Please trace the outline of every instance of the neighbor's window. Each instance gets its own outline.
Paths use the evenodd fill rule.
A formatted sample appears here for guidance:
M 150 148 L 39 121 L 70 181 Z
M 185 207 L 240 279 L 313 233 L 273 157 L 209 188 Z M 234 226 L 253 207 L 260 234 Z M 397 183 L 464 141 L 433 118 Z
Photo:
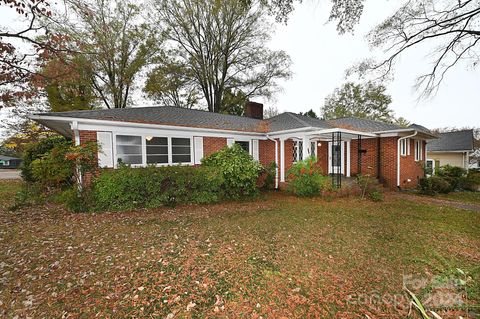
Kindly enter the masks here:
M 168 164 L 168 137 L 156 137 L 146 136 L 146 159 L 147 164 Z
M 142 140 L 140 136 L 118 135 L 116 137 L 116 143 L 117 161 L 127 164 L 142 164 Z
M 172 163 L 190 163 L 191 161 L 191 151 L 190 142 L 191 142 L 190 138 L 173 138 L 171 139 L 172 145 Z
M 422 141 L 420 140 L 415 140 L 415 160 L 417 161 L 421 161 L 422 159 Z
M 302 160 L 303 158 L 303 141 L 294 141 L 293 150 L 293 162 L 297 162 Z
M 250 153 L 249 144 L 249 142 L 247 141 L 235 141 L 235 144 L 237 144 L 241 146 L 243 150 L 244 149 L 247 153 Z

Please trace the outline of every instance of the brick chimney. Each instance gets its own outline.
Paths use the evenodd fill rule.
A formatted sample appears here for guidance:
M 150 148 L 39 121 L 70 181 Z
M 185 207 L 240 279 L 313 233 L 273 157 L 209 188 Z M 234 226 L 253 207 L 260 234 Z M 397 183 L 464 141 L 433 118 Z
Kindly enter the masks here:
M 249 101 L 247 101 L 244 108 L 244 116 L 247 117 L 258 119 L 263 119 L 263 104 Z

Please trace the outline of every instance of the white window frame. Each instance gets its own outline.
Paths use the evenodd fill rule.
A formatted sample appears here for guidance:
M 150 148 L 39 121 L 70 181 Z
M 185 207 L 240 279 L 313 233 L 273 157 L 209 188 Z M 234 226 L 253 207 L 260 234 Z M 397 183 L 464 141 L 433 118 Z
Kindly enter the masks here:
M 293 140 L 293 144 L 292 155 L 293 163 L 295 163 L 303 160 L 300 155 L 300 151 L 301 151 L 303 156 L 303 140 Z M 302 146 L 299 145 L 302 144 Z
M 401 140 L 400 141 L 400 155 L 403 156 L 407 156 L 408 152 L 409 139 L 403 139 Z
M 253 139 L 247 138 L 235 138 L 234 137 L 232 145 L 236 143 L 234 142 L 248 142 L 249 144 L 249 152 L 248 152 L 253 158 Z
M 423 140 L 415 140 L 415 147 L 414 151 L 415 155 L 415 161 L 422 161 L 423 156 L 422 141 Z
M 187 136 L 189 137 L 172 135 L 148 134 L 137 134 L 131 133 L 115 132 L 113 135 L 113 146 L 114 168 L 118 168 L 117 140 L 117 135 L 132 136 L 140 136 L 142 141 L 141 145 L 142 149 L 142 164 L 130 164 L 131 167 L 141 167 L 152 166 L 160 167 L 164 166 L 185 165 L 189 166 L 194 165 L 194 153 L 193 136 Z M 168 163 L 147 164 L 146 147 L 146 136 L 151 137 L 166 137 L 168 145 Z M 190 140 L 190 162 L 174 163 L 172 161 L 172 138 L 181 138 Z

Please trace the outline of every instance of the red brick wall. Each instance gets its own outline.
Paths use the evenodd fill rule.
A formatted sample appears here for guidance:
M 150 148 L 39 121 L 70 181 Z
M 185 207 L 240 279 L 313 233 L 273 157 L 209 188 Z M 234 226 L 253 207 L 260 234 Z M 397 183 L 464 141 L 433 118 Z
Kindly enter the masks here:
M 366 151 L 366 153 L 362 153 L 361 158 L 361 172 L 358 171 L 358 140 L 352 140 L 350 144 L 351 148 L 350 153 L 351 175 L 355 175 L 359 173 L 364 174 L 368 174 L 372 176 L 377 176 L 377 154 L 378 150 L 377 143 L 378 143 L 376 138 L 372 138 L 366 139 L 365 138 L 361 140 L 361 149 Z
M 398 137 L 386 137 L 381 139 L 381 176 L 380 181 L 387 187 L 391 189 L 396 189 L 397 169 L 397 159 Z
M 259 160 L 262 165 L 266 166 L 273 162 L 275 162 L 275 142 L 271 140 L 259 140 Z
M 226 146 L 227 146 L 227 140 L 226 138 L 212 137 L 203 137 L 203 143 L 204 157 L 205 157 L 220 150 Z
M 425 155 L 425 141 L 422 142 L 422 160 L 418 161 L 415 161 L 415 142 L 414 138 L 409 140 L 410 148 L 410 155 L 405 156 L 401 156 L 400 163 L 401 166 L 400 171 L 400 187 L 405 189 L 417 187 L 419 179 L 423 177 L 424 175 L 423 167 Z
M 97 132 L 95 131 L 79 131 L 80 141 L 80 145 L 83 145 L 89 142 L 97 142 Z M 92 174 L 88 171 L 83 178 L 83 184 L 86 185 L 90 185 L 92 181 Z M 98 154 L 96 154 L 97 163 L 98 165 Z

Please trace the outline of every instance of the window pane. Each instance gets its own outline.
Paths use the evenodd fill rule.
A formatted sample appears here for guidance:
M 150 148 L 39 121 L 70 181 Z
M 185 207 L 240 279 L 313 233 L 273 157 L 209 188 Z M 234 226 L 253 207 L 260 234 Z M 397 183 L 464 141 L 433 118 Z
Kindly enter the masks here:
M 116 135 L 116 141 L 117 161 L 127 164 L 142 164 L 142 157 L 141 136 Z
M 147 158 L 147 164 L 167 164 L 168 162 L 168 155 L 148 155 Z
M 128 145 L 141 145 L 141 137 L 139 136 L 133 136 L 121 135 L 117 135 L 116 140 L 117 140 L 117 144 Z
M 187 163 L 191 162 L 191 158 L 190 155 L 172 155 L 172 162 L 175 163 Z
M 236 141 L 235 144 L 237 144 L 241 146 L 243 150 L 244 149 L 248 154 L 250 150 L 249 149 L 249 142 L 247 141 Z
M 190 146 L 190 139 L 188 138 L 172 138 L 172 146 L 179 146 L 181 145 L 186 146 Z
M 152 137 L 149 141 L 148 137 L 146 140 L 146 144 L 147 146 L 154 145 L 152 146 L 159 145 L 166 146 L 168 145 L 168 141 L 167 137 Z
M 190 163 L 191 161 L 191 156 L 190 139 L 188 138 L 172 138 L 172 162 L 175 163 Z
M 161 155 L 167 155 L 168 153 L 168 147 L 166 146 L 147 146 L 147 155 L 151 155 L 149 154 L 156 155 L 154 154 Z
M 142 156 L 140 155 L 119 155 L 118 157 L 118 161 L 123 163 L 126 164 L 142 164 Z

